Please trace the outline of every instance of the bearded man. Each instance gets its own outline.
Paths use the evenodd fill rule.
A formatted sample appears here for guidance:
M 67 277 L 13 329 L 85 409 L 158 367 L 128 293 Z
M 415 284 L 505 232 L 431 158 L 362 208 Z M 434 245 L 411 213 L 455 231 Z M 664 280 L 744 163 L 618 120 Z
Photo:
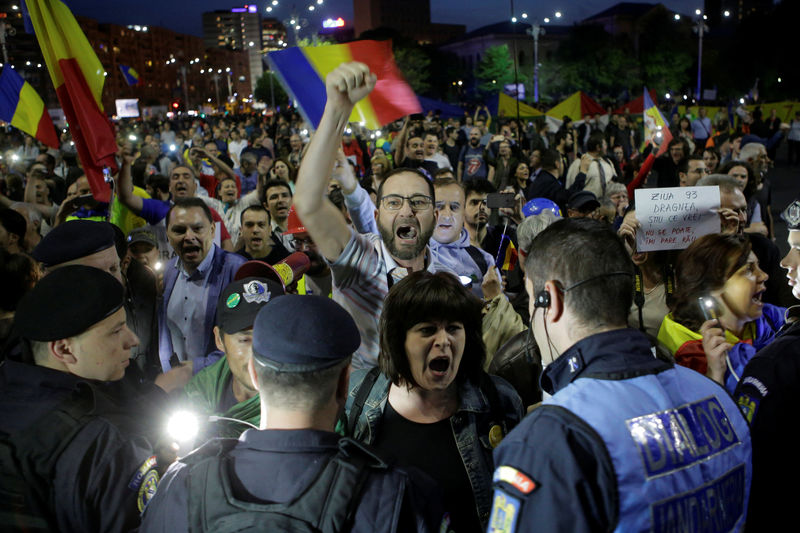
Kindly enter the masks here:
M 361 336 L 361 343 L 352 360 L 353 368 L 376 366 L 379 349 L 378 322 L 384 301 L 392 285 L 413 271 L 425 269 L 432 271 L 450 271 L 434 260 L 427 246 L 433 232 L 436 215 L 433 184 L 417 169 L 399 168 L 389 174 L 378 189 L 378 208 L 375 215 L 380 235 L 358 233 L 347 224 L 342 213 L 324 195 L 343 131 L 354 105 L 374 88 L 376 78 L 363 63 L 346 63 L 328 75 L 326 82 L 327 102 L 319 127 L 309 145 L 299 171 L 294 198 L 295 209 L 307 232 L 329 264 L 333 275 L 333 298 L 349 312 L 357 323 Z

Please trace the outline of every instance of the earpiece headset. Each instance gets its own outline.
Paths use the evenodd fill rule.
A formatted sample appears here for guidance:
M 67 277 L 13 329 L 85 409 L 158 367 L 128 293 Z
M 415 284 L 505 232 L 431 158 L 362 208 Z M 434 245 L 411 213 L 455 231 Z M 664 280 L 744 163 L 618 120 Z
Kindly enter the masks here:
M 621 271 L 612 272 L 596 275 L 577 282 L 562 290 L 565 293 L 579 286 L 592 281 L 609 276 L 621 275 L 630 276 L 634 276 L 633 272 Z M 536 294 L 534 304 L 534 308 L 546 308 L 550 307 L 551 303 L 550 293 L 543 289 Z

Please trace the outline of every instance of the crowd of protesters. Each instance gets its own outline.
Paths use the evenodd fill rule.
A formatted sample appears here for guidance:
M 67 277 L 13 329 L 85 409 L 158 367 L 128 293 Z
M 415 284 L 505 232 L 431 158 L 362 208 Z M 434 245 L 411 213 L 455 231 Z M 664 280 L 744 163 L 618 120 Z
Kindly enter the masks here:
M 790 494 L 779 494 L 778 470 L 794 474 L 800 465 L 778 436 L 779 414 L 798 404 L 792 304 L 799 297 L 800 201 L 773 214 L 770 169 L 785 136 L 790 165 L 800 158 L 800 112 L 790 123 L 738 108 L 733 125 L 727 116 L 673 116 L 672 138 L 662 156 L 631 115 L 588 116 L 558 125 L 491 115 L 483 105 L 459 118 L 443 118 L 436 112 L 407 116 L 375 132 L 348 121 L 353 105 L 371 91 L 374 80 L 362 64 L 347 64 L 328 77 L 326 111 L 315 132 L 293 108 L 266 115 L 176 116 L 117 122 L 117 168 L 104 185 L 113 189 L 111 203 L 97 202 L 66 128 L 55 150 L 9 127 L 0 132 L 0 340 L 3 344 L 0 383 L 2 477 L 16 480 L 1 514 L 4 527 L 117 531 L 141 525 L 143 531 L 215 530 L 228 513 L 279 513 L 315 527 L 328 520 L 341 530 L 466 531 L 647 529 L 742 530 L 763 530 L 790 519 Z M 634 191 L 641 187 L 717 186 L 721 233 L 703 236 L 682 251 L 639 252 Z M 178 460 L 155 426 L 176 408 L 200 413 L 206 421 L 195 444 L 225 436 Z M 333 476 L 328 460 L 370 470 L 369 481 L 351 480 L 359 489 L 328 513 L 324 495 L 350 490 Z M 673 448 L 646 449 L 655 411 L 672 414 Z M 93 397 L 120 409 L 83 409 L 87 394 L 73 400 L 82 383 L 90 383 Z M 215 480 L 218 457 L 232 461 L 228 475 L 197 490 L 196 472 Z M 791 251 L 782 259 L 775 241 L 775 225 L 787 223 Z M 628 421 L 609 418 L 598 405 L 623 411 Z M 716 511 L 698 494 L 702 487 L 714 493 Z M 638 382 L 646 397 L 634 394 L 627 382 Z M 620 407 L 619 395 L 642 404 Z M 706 315 L 698 302 L 710 302 L 714 316 Z M 57 437 L 37 437 L 46 424 Z M 291 521 L 261 522 L 285 529 Z M 51 476 L 52 486 L 31 480 Z M 639 452 L 648 458 L 637 471 Z M 103 358 L 118 357 L 112 369 Z

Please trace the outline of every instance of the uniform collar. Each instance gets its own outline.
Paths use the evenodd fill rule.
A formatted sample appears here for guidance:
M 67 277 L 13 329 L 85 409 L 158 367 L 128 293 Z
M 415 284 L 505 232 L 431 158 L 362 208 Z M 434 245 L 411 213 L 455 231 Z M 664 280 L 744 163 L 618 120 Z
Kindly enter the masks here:
M 246 447 L 257 451 L 270 452 L 284 452 L 288 450 L 299 453 L 306 452 L 317 452 L 331 449 L 336 450 L 341 437 L 336 433 L 311 429 L 285 430 L 257 430 L 251 429 L 244 432 L 240 437 L 240 442 Z
M 671 368 L 671 364 L 656 359 L 651 349 L 650 343 L 645 335 L 639 331 L 631 328 L 623 328 L 592 335 L 581 340 L 568 349 L 545 369 L 540 380 L 542 389 L 552 395 L 564 388 L 579 377 L 598 377 L 602 379 L 627 379 L 643 375 L 655 373 Z

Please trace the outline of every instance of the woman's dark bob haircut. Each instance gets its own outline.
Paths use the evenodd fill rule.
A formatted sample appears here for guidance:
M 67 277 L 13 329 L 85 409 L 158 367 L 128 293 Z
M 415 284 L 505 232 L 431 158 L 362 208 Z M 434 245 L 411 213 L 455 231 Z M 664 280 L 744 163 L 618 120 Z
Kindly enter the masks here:
M 379 365 L 382 372 L 396 385 L 404 384 L 411 388 L 418 386 L 413 378 L 405 348 L 407 332 L 415 325 L 421 322 L 438 320 L 463 323 L 465 332 L 465 347 L 456 379 L 459 384 L 467 380 L 478 384 L 486 355 L 482 334 L 482 304 L 454 275 L 442 272 L 438 273 L 418 271 L 410 274 L 392 287 L 385 301 L 380 320 L 380 348 Z

